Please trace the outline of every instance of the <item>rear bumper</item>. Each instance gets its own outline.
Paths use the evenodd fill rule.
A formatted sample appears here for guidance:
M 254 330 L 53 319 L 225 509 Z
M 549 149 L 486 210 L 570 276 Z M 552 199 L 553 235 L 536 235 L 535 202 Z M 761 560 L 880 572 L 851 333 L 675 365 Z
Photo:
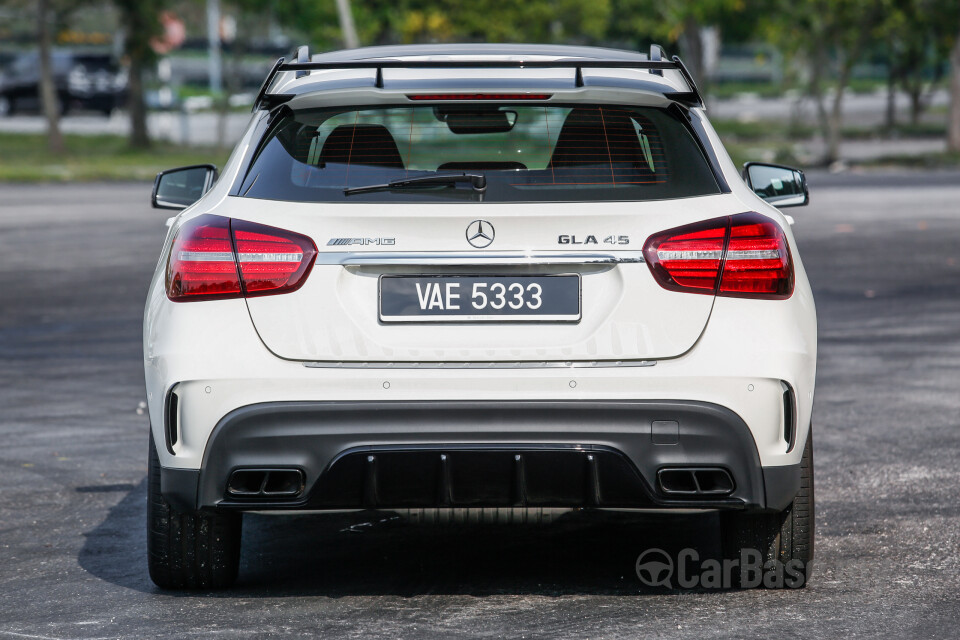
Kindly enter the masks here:
M 245 510 L 304 510 L 367 508 L 544 506 L 549 507 L 783 509 L 799 490 L 799 465 L 763 468 L 751 431 L 734 411 L 706 402 L 630 400 L 588 401 L 543 401 L 270 402 L 238 408 L 221 419 L 208 440 L 200 470 L 163 468 L 160 482 L 165 497 L 180 510 L 215 507 Z M 233 495 L 227 489 L 232 473 L 246 469 L 300 470 L 303 474 L 303 490 L 289 496 Z M 733 480 L 729 491 L 668 494 L 658 481 L 658 473 L 664 469 L 723 469 Z

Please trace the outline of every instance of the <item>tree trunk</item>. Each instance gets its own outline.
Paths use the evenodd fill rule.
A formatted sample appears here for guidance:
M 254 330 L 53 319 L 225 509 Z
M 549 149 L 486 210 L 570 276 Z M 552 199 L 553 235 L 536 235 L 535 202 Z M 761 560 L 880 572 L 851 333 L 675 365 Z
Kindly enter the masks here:
M 359 40 L 352 14 L 350 0 L 336 0 L 337 7 L 340 26 L 345 48 L 350 49 L 359 47 Z
M 143 76 L 144 63 L 140 56 L 131 51 L 128 86 L 128 106 L 130 118 L 130 147 L 144 149 L 150 147 L 150 140 L 147 127 L 147 111 L 144 97 Z
M 843 116 L 842 110 L 844 93 L 847 86 L 852 68 L 852 62 L 842 61 L 838 76 L 837 86 L 832 101 L 828 122 L 827 152 L 825 159 L 827 164 L 840 160 L 840 149 L 842 138 Z
M 948 150 L 956 152 L 960 152 L 960 35 L 959 33 L 951 53 L 950 59 L 951 67 L 950 98 L 950 105 L 948 125 Z
M 911 85 L 909 93 L 910 99 L 910 120 L 912 125 L 915 126 L 919 124 L 920 118 L 924 107 L 923 98 L 923 90 L 922 83 L 917 82 Z
M 43 110 L 47 123 L 47 146 L 49 151 L 53 153 L 62 153 L 64 149 L 64 144 L 60 128 L 60 118 L 61 104 L 56 90 L 52 60 L 52 51 L 53 39 L 49 0 L 39 0 L 38 15 L 40 53 L 40 96 Z
M 685 64 L 694 80 L 699 86 L 701 94 L 706 94 L 706 80 L 704 70 L 704 46 L 699 23 L 694 17 L 688 17 L 684 23 L 683 31 L 679 39 L 679 43 Z
M 885 122 L 885 128 L 889 131 L 893 131 L 896 127 L 896 76 L 892 67 L 888 70 L 887 85 L 887 96 Z
M 821 135 L 825 143 L 829 146 L 831 135 L 830 119 L 825 104 L 825 98 L 822 85 L 822 77 L 825 66 L 824 56 L 821 54 L 810 56 L 810 69 L 809 92 L 814 101 L 817 114 L 817 119 Z M 828 163 L 833 161 L 829 158 L 830 154 L 828 150 L 820 162 Z
M 150 146 L 147 124 L 147 112 L 144 95 L 144 76 L 147 66 L 153 59 L 153 51 L 150 46 L 150 39 L 160 34 L 158 4 L 144 0 L 113 0 L 120 11 L 122 25 L 125 33 L 125 49 L 129 59 L 128 97 L 127 104 L 130 120 L 130 134 L 129 143 L 131 147 L 143 149 Z

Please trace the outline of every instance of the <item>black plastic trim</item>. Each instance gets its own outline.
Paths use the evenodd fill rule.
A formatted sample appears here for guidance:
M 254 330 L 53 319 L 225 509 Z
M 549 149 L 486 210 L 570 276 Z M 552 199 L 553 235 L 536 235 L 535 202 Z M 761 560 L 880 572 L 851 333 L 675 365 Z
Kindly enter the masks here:
M 310 402 L 268 403 L 239 408 L 223 418 L 213 430 L 204 454 L 198 505 L 205 507 L 253 508 L 250 503 L 232 504 L 224 495 L 230 471 L 240 467 L 299 467 L 307 473 L 305 499 L 300 502 L 258 503 L 255 508 L 302 509 L 309 507 L 318 478 L 343 456 L 357 453 L 371 455 L 390 449 L 418 452 L 433 451 L 439 454 L 476 448 L 519 455 L 532 450 L 574 450 L 586 454 L 605 452 L 624 456 L 643 480 L 648 494 L 637 506 L 763 509 L 765 505 L 764 475 L 754 441 L 747 425 L 731 410 L 708 403 L 673 401 L 554 401 Z M 730 496 L 710 500 L 670 498 L 655 490 L 657 469 L 669 466 L 694 465 L 729 469 L 737 488 Z M 677 445 L 653 445 L 651 427 L 652 421 L 675 420 L 680 424 Z M 778 494 L 779 490 L 767 488 L 766 493 Z
M 801 481 L 801 471 L 800 464 L 775 467 L 763 467 L 764 484 L 766 489 L 765 503 L 768 510 L 782 511 L 789 506 L 800 489 Z
M 165 444 L 168 452 L 174 456 L 174 451 L 173 446 L 177 443 L 179 436 L 179 397 L 175 388 L 171 388 L 167 396 L 167 400 L 165 404 L 164 426 L 165 440 Z
M 254 159 L 260 151 L 267 138 L 267 132 L 280 120 L 281 114 L 290 108 L 282 106 L 270 112 L 268 116 L 261 119 L 257 124 L 251 136 L 251 144 L 248 145 L 247 150 L 240 162 L 240 168 L 228 195 L 233 196 L 242 196 L 240 190 L 247 178 Z
M 169 468 L 161 468 L 161 493 L 168 503 L 177 511 L 184 513 L 196 510 L 198 503 L 197 499 L 200 479 L 200 470 Z
M 787 443 L 787 453 L 790 453 L 794 448 L 796 443 L 797 429 L 797 410 L 796 395 L 793 388 L 789 383 L 783 382 L 786 387 L 783 393 L 783 404 L 784 438 Z
M 255 112 L 263 107 L 263 102 L 267 95 L 267 92 L 275 77 L 285 62 L 285 58 L 281 57 L 276 61 L 259 89 L 251 110 Z
M 674 55 L 671 59 L 691 89 L 689 93 L 692 97 L 690 98 L 697 106 L 704 107 L 704 102 L 700 93 L 697 85 L 686 67 L 679 56 Z
M 732 191 L 725 177 L 718 158 L 710 142 L 709 137 L 700 119 L 691 114 L 687 107 L 675 102 L 667 108 L 680 116 L 680 120 L 687 123 L 694 137 L 709 165 L 714 175 L 721 193 L 731 193 Z

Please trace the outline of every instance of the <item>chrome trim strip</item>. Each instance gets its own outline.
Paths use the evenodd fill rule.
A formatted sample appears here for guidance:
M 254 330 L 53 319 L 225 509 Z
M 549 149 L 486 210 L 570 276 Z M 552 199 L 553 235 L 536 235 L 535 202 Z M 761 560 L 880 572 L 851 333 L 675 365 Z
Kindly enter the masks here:
M 303 257 L 303 253 L 239 253 L 240 262 L 277 263 L 282 263 L 293 262 L 298 263 L 302 261 Z M 178 254 L 180 261 L 199 262 L 214 262 L 233 261 L 235 253 L 230 252 L 212 252 L 182 251 Z
M 708 260 L 720 260 L 722 256 L 722 250 L 694 250 L 690 251 L 658 251 L 657 254 L 659 259 L 663 261 L 685 261 Z
M 727 256 L 727 260 L 760 260 L 781 259 L 780 251 L 773 249 L 771 250 L 738 250 L 728 251 Z
M 472 251 L 468 252 L 318 252 L 315 264 L 354 266 L 373 265 L 446 265 L 450 266 L 471 265 L 528 265 L 551 264 L 609 264 L 640 263 L 644 262 L 642 251 L 622 251 L 607 253 L 520 252 L 501 252 Z
M 326 361 L 304 362 L 303 366 L 310 368 L 369 369 L 375 370 L 380 369 L 540 369 L 563 368 L 571 369 L 582 368 L 648 367 L 652 367 L 657 364 L 657 360 L 600 360 L 598 361 L 503 361 L 481 362 L 380 362 Z
M 210 252 L 188 251 L 181 251 L 178 255 L 178 260 L 185 262 L 233 262 L 235 258 L 234 252 Z
M 719 250 L 696 250 L 692 251 L 658 251 L 658 257 L 660 260 L 683 261 L 710 260 L 717 260 L 721 259 L 723 251 Z M 761 260 L 778 259 L 781 257 L 779 251 L 775 249 L 769 250 L 738 250 L 728 251 L 727 256 L 727 260 Z

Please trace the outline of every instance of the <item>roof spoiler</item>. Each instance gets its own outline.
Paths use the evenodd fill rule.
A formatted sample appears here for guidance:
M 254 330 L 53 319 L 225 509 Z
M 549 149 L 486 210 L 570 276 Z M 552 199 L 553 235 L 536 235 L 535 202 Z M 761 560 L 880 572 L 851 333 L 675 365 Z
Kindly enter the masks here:
M 261 86 L 253 105 L 253 111 L 263 108 L 270 108 L 290 100 L 293 96 L 289 94 L 271 94 L 267 92 L 279 72 L 296 71 L 299 78 L 314 70 L 376 69 L 375 87 L 383 89 L 383 69 L 398 68 L 410 69 L 419 68 L 441 69 L 448 68 L 464 69 L 531 68 L 575 68 L 575 87 L 584 87 L 582 68 L 619 68 L 648 70 L 653 74 L 663 76 L 663 70 L 677 70 L 688 85 L 688 92 L 664 92 L 665 97 L 690 106 L 704 107 L 704 101 L 694 80 L 680 58 L 675 55 L 669 60 L 664 60 L 663 48 L 652 44 L 648 60 L 565 59 L 548 61 L 544 60 L 370 60 L 333 62 L 311 62 L 307 46 L 300 46 L 290 62 L 284 57 L 277 60 Z

